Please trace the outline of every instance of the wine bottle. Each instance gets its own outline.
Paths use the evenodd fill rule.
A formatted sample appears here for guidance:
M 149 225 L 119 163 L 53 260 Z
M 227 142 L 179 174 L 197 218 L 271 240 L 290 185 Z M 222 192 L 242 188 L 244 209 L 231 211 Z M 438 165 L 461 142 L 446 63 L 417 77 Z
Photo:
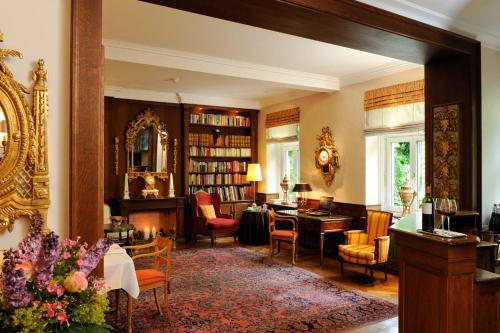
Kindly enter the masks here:
M 426 194 L 424 198 L 422 200 L 422 230 L 429 232 L 433 232 L 434 230 L 434 212 L 433 199 L 431 195 L 431 185 L 427 183 L 426 188 Z

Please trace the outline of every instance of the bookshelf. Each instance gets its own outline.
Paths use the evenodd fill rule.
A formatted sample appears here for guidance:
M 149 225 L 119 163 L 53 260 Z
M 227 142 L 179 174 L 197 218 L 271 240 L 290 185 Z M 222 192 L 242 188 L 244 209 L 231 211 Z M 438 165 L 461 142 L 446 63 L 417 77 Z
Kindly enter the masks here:
M 238 203 L 248 204 L 253 199 L 253 190 L 246 178 L 247 163 L 256 162 L 257 158 L 257 142 L 258 110 L 224 108 L 196 105 L 186 105 L 184 111 L 185 135 L 185 193 L 189 195 L 201 190 L 211 193 L 216 192 L 220 194 L 224 205 L 233 215 L 237 210 L 233 204 Z

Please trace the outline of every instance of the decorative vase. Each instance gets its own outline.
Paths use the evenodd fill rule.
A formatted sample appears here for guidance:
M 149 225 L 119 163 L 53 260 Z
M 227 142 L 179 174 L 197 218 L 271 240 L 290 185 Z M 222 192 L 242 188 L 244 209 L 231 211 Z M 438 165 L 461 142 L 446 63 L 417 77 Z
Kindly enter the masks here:
M 284 195 L 284 199 L 282 203 L 283 204 L 288 205 L 289 203 L 288 199 L 289 181 L 286 174 L 285 174 L 283 179 L 280 184 L 280 186 L 283 191 Z
M 411 206 L 414 200 L 416 195 L 416 191 L 413 189 L 413 185 L 409 179 L 406 179 L 406 181 L 401 187 L 399 193 L 403 207 L 403 211 L 401 217 L 403 217 L 409 214 Z

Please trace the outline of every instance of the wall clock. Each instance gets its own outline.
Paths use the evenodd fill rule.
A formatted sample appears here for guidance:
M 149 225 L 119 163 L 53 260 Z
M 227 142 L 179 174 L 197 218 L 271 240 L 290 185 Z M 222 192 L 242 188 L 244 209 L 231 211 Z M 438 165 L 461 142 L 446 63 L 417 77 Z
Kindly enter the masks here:
M 340 167 L 339 158 L 338 152 L 330 129 L 328 126 L 322 128 L 321 133 L 317 138 L 319 142 L 318 146 L 315 151 L 315 163 L 327 185 L 330 186 L 334 180 L 336 169 Z

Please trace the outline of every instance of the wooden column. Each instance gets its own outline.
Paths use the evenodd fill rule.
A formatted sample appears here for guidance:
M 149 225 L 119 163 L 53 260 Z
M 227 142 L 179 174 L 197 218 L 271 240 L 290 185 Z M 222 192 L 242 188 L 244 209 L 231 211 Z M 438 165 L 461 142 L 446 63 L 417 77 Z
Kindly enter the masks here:
M 427 236 L 416 232 L 421 226 L 421 214 L 411 214 L 390 228 L 395 232 L 399 255 L 399 329 L 401 333 L 417 333 L 421 332 L 432 333 L 464 333 L 473 332 L 474 326 L 474 288 L 476 265 L 476 240 L 474 236 L 451 240 L 433 236 Z
M 103 114 L 103 53 L 101 44 L 102 28 L 102 0 L 72 0 L 72 38 L 71 45 L 72 49 L 71 68 L 71 147 L 70 155 L 71 161 L 70 186 L 70 237 L 81 236 L 83 241 L 93 244 L 103 235 L 103 197 L 104 193 Z

